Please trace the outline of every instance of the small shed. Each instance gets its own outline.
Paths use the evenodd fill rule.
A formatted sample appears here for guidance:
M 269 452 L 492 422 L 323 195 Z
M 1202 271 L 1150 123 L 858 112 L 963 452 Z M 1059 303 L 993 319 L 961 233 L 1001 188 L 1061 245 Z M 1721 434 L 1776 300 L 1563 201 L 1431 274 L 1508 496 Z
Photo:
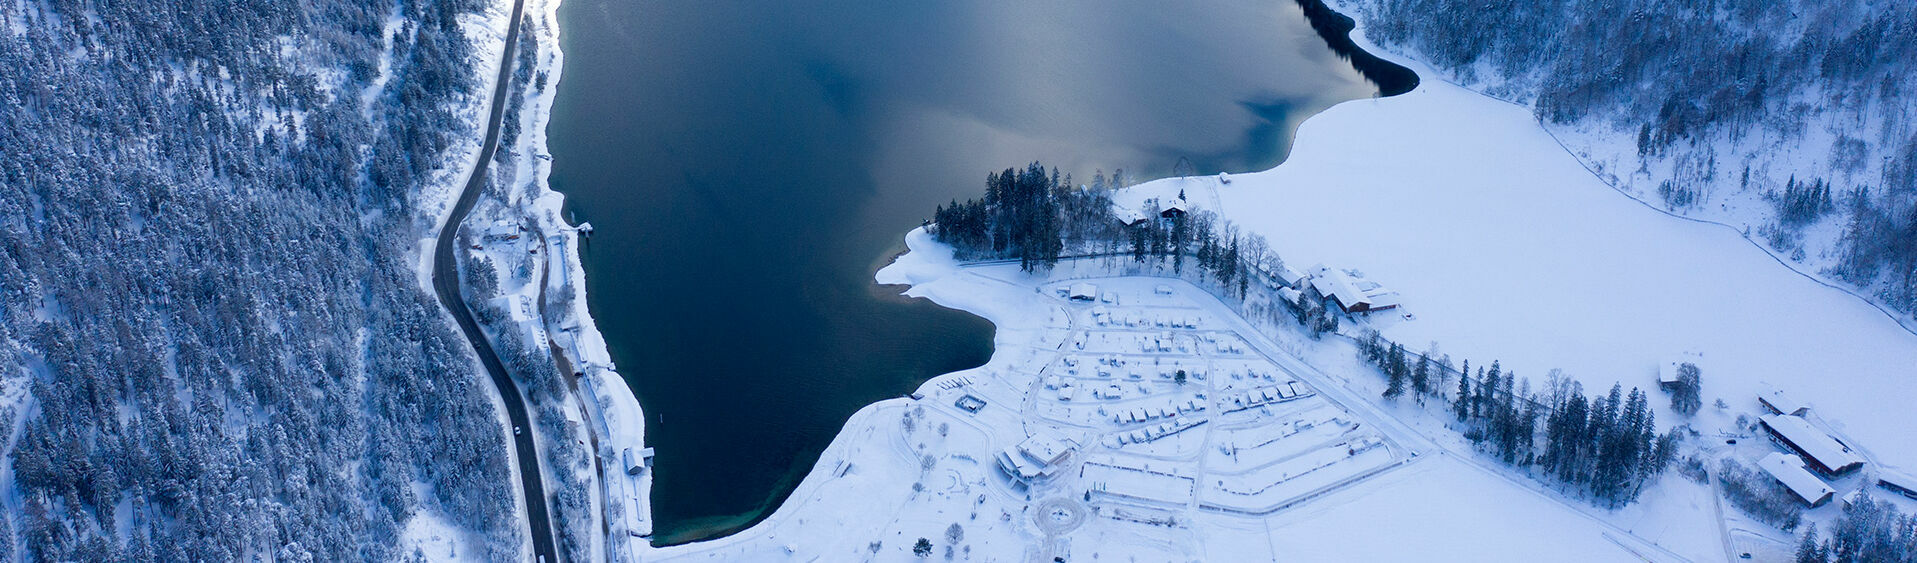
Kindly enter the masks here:
M 1772 414 L 1760 417 L 1760 423 L 1778 443 L 1798 453 L 1807 467 L 1827 475 L 1839 475 L 1861 467 L 1864 461 L 1844 444 L 1813 426 L 1801 416 Z
M 954 403 L 956 407 L 971 413 L 976 413 L 988 404 L 980 398 L 970 394 L 967 394 L 962 396 Z
M 1673 361 L 1660 364 L 1658 370 L 1658 383 L 1661 388 L 1668 389 L 1674 388 L 1679 382 L 1679 362 Z
M 624 448 L 622 452 L 622 459 L 625 470 L 628 475 L 637 475 L 643 471 L 644 466 L 638 459 L 632 448 Z
M 1096 285 L 1084 282 L 1071 284 L 1069 291 L 1069 299 L 1076 301 L 1093 301 L 1097 299 L 1099 294 Z
M 631 448 L 623 448 L 622 453 L 622 460 L 627 475 L 639 475 L 650 465 L 655 450 L 649 446 L 636 451 Z
M 1865 497 L 1865 489 L 1857 489 L 1839 497 L 1840 504 L 1844 509 L 1849 510 L 1861 500 Z
M 1802 460 L 1796 456 L 1773 451 L 1758 462 L 1759 466 L 1810 506 L 1815 507 L 1828 502 L 1833 496 L 1835 491 L 1815 475 L 1807 471 Z

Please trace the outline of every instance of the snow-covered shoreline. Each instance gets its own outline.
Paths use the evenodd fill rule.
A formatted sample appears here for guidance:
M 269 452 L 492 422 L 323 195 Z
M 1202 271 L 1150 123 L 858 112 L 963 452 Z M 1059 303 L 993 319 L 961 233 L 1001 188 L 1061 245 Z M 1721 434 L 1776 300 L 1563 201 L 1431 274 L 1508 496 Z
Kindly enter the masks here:
M 515 202 L 546 238 L 546 304 L 564 303 L 566 310 L 546 310 L 545 328 L 569 365 L 585 375 L 579 379 L 584 412 L 598 447 L 594 454 L 605 472 L 593 472 L 598 483 L 595 521 L 604 519 L 603 549 L 623 555 L 605 557 L 625 560 L 650 547 L 644 537 L 651 535 L 650 500 L 651 471 L 630 477 L 621 465 L 624 451 L 640 452 L 644 447 L 645 415 L 634 394 L 615 368 L 603 336 L 590 313 L 586 279 L 580 256 L 582 230 L 568 223 L 563 216 L 565 196 L 551 189 L 549 181 L 552 159 L 547 146 L 553 101 L 562 78 L 564 55 L 560 42 L 559 0 L 531 0 L 537 2 L 530 31 L 539 48 L 533 75 L 547 77 L 543 88 L 529 89 L 521 107 L 522 137 L 514 152 L 519 161 L 512 191 L 528 185 L 530 199 Z
M 1419 71 L 1426 84 L 1402 97 L 1348 101 L 1305 120 L 1287 162 L 1271 170 L 1235 175 L 1229 188 L 1207 179 L 1169 179 L 1140 185 L 1119 196 L 1123 202 L 1190 189 L 1192 201 L 1271 239 L 1275 249 L 1299 267 L 1321 260 L 1366 271 L 1403 292 L 1416 319 L 1374 318 L 1387 336 L 1417 348 L 1436 342 L 1457 359 L 1500 360 L 1538 382 L 1558 366 L 1596 393 L 1619 381 L 1627 387 L 1655 387 L 1655 365 L 1684 353 L 1705 352 L 1706 401 L 1721 397 L 1732 405 L 1681 420 L 1658 404 L 1660 427 L 1691 422 L 1707 436 L 1755 438 L 1732 418 L 1756 410 L 1754 392 L 1769 384 L 1812 399 L 1817 420 L 1888 466 L 1910 465 L 1908 445 L 1895 434 L 1911 420 L 1887 403 L 1914 391 L 1881 369 L 1917 352 L 1907 332 L 1848 293 L 1822 285 L 1740 234 L 1662 213 L 1590 170 L 1521 107 L 1449 83 L 1427 67 L 1369 42 L 1360 27 L 1351 36 L 1365 50 Z M 1172 534 L 1187 556 L 1222 556 L 1204 541 L 1225 538 L 1283 544 L 1290 557 L 1378 560 L 1412 557 L 1394 547 L 1414 543 L 1452 557 L 1475 552 L 1490 559 L 1581 558 L 1710 559 L 1789 545 L 1790 537 L 1718 507 L 1714 490 L 1670 475 L 1639 504 L 1616 511 L 1594 510 L 1508 470 L 1487 469 L 1470 460 L 1470 449 L 1440 418 L 1376 399 L 1378 406 L 1456 452 L 1278 516 L 1249 531 L 1226 519 L 1208 519 Z M 929 478 L 917 469 L 909 424 L 902 438 L 890 420 L 920 410 L 946 412 L 953 386 L 992 376 L 1052 343 L 1053 335 L 1031 317 L 1044 314 L 1021 277 L 981 280 L 918 230 L 906 235 L 911 251 L 877 273 L 877 283 L 911 285 L 906 294 L 979 315 L 999 326 L 992 362 L 981 368 L 935 377 L 918 389 L 928 400 L 883 400 L 856 413 L 787 502 L 759 524 L 729 537 L 657 550 L 673 558 L 848 556 L 905 560 L 899 545 L 949 513 L 907 483 Z M 1350 389 L 1377 395 L 1372 369 L 1353 359 L 1349 343 L 1300 341 L 1280 345 Z M 1742 446 L 1709 448 L 1709 457 L 1747 458 L 1773 449 L 1762 439 L 1745 439 Z M 1526 223 L 1485 197 L 1488 192 L 1545 219 Z M 1661 282 L 1679 289 L 1680 300 L 1649 299 Z M 985 452 L 1006 446 L 1003 437 L 987 433 Z M 1571 314 L 1555 314 L 1562 302 L 1589 304 Z M 1031 530 L 1012 525 L 1013 536 L 1035 544 Z M 1497 212 L 1481 217 L 1442 200 Z M 987 557 L 1012 558 L 1032 554 L 994 549 Z M 1379 527 L 1404 530 L 1413 537 L 1378 535 Z M 1487 309 L 1499 294 L 1524 297 Z M 1458 221 L 1482 221 L 1485 227 L 1450 229 Z M 1532 275 L 1537 270 L 1574 272 L 1572 276 Z M 1551 249 L 1575 257 L 1554 261 Z M 1827 507 L 1810 518 L 1829 519 Z
M 1653 366 L 1689 351 L 1705 354 L 1706 402 L 1718 397 L 1740 407 L 1768 384 L 1816 405 L 1833 429 L 1855 438 L 1893 467 L 1917 466 L 1917 451 L 1897 433 L 1913 421 L 1898 415 L 1895 399 L 1917 390 L 1896 372 L 1917 358 L 1917 338 L 1870 300 L 1816 278 L 1724 224 L 1671 215 L 1611 185 L 1534 119 L 1529 109 L 1446 81 L 1426 65 L 1363 39 L 1362 27 L 1352 33 L 1358 45 L 1428 77 L 1418 89 L 1401 97 L 1345 102 L 1301 124 L 1292 158 L 1273 170 L 1234 176 L 1234 185 L 1223 190 L 1223 216 L 1264 235 L 1296 267 L 1322 262 L 1363 270 L 1402 293 L 1418 320 L 1381 323 L 1385 335 L 1416 349 L 1435 343 L 1457 359 L 1501 360 L 1539 382 L 1555 368 L 1599 391 L 1616 383 L 1654 388 Z M 1350 213 L 1309 213 L 1351 202 L 1378 202 Z M 1834 385 L 1822 374 L 1848 374 L 1844 385 Z M 1170 180 L 1138 189 L 1170 190 Z
M 589 549 L 594 559 L 632 560 L 648 546 L 643 536 L 650 536 L 650 471 L 630 478 L 619 464 L 624 450 L 643 450 L 645 419 L 635 396 L 614 368 L 603 337 L 589 313 L 585 277 L 579 254 L 581 232 L 563 219 L 564 195 L 550 189 L 551 156 L 546 146 L 552 106 L 563 67 L 558 11 L 561 0 L 527 0 L 523 33 L 537 45 L 533 76 L 545 75 L 544 87 L 529 86 L 508 103 L 516 104 L 521 134 L 513 145 L 499 147 L 500 154 L 510 157 L 513 176 L 507 189 L 511 202 L 482 202 L 481 209 L 501 204 L 507 208 L 494 210 L 531 221 L 545 242 L 543 287 L 523 288 L 534 296 L 544 294 L 548 303 L 563 303 L 567 308 L 545 310 L 543 330 L 566 356 L 565 363 L 586 374 L 577 380 L 584 399 L 565 409 L 569 419 L 583 414 L 591 436 L 597 440 L 596 462 L 608 466 L 601 480 L 598 471 L 589 471 L 595 484 L 591 532 L 596 536 Z M 430 291 L 435 235 L 443 227 L 480 149 L 478 136 L 459 140 L 442 158 L 443 165 L 417 197 L 422 222 L 416 271 L 422 291 Z M 474 71 L 481 78 L 477 93 L 461 114 L 469 118 L 478 132 L 484 129 L 501 62 L 512 3 L 498 1 L 465 23 L 475 49 Z M 408 543 L 459 554 L 456 542 L 446 542 L 439 522 L 424 519 L 410 531 Z M 485 220 L 478 208 L 467 224 L 477 229 Z M 558 484 L 543 459 L 549 493 Z M 503 409 L 496 404 L 502 429 L 507 426 Z M 521 333 L 498 337 L 528 337 Z
M 1504 103 L 1444 80 L 1422 64 L 1369 42 L 1359 27 L 1351 37 L 1362 49 L 1419 71 L 1427 84 L 1399 98 L 1351 100 L 1313 116 L 1299 127 L 1291 159 L 1271 170 L 1236 175 L 1230 188 L 1208 180 L 1170 179 L 1140 185 L 1120 196 L 1127 200 L 1188 188 L 1195 202 L 1272 239 L 1274 247 L 1299 267 L 1321 260 L 1364 270 L 1403 291 L 1418 321 L 1377 320 L 1387 335 L 1408 345 L 1443 344 L 1446 352 L 1480 361 L 1499 358 L 1540 382 L 1548 369 L 1563 366 L 1590 388 L 1646 386 L 1629 367 L 1698 348 L 1708 348 L 1707 396 L 1740 401 L 1762 383 L 1791 386 L 1830 413 L 1821 423 L 1860 439 L 1893 466 L 1908 456 L 1907 445 L 1885 437 L 1904 420 L 1868 412 L 1911 389 L 1875 378 L 1870 399 L 1815 388 L 1817 371 L 1781 358 L 1797 375 L 1729 359 L 1753 344 L 1753 333 L 1704 339 L 1705 322 L 1667 335 L 1593 314 L 1535 316 L 1505 307 L 1472 316 L 1473 291 L 1564 290 L 1562 298 L 1607 307 L 1622 303 L 1587 297 L 1646 290 L 1639 285 L 1611 284 L 1585 295 L 1563 277 L 1525 277 L 1500 285 L 1504 263 L 1475 265 L 1494 284 L 1477 284 L 1442 263 L 1460 249 L 1533 260 L 1532 268 L 1568 268 L 1468 229 L 1444 230 L 1436 242 L 1405 243 L 1412 231 L 1388 228 L 1417 218 L 1384 213 L 1378 224 L 1364 222 L 1366 200 L 1442 214 L 1450 208 L 1377 186 L 1459 183 L 1498 187 L 1490 171 L 1529 175 L 1537 189 L 1495 192 L 1516 199 L 1547 191 L 1581 211 L 1675 241 L 1682 258 L 1650 263 L 1663 270 L 1720 253 L 1733 258 L 1704 267 L 1754 276 L 1767 303 L 1805 293 L 1717 239 L 1648 211 L 1617 209 L 1644 203 L 1592 171 L 1565 168 L 1562 161 L 1583 162 L 1544 128 Z M 543 20 L 533 30 L 548 85 L 522 99 L 523 137 L 513 187 L 530 186 L 529 197 L 516 205 L 546 237 L 547 300 L 569 308 L 547 313 L 545 328 L 580 370 L 599 459 L 607 465 L 599 510 L 611 532 L 604 547 L 623 560 L 722 558 L 752 560 L 815 557 L 905 560 L 912 536 L 936 537 L 947 522 L 962 523 L 985 559 L 1032 556 L 1025 546 L 1043 542 L 1048 553 L 1062 544 L 1027 512 L 1037 500 L 993 482 L 991 453 L 1016 441 L 1033 422 L 1008 411 L 1028 399 L 1018 385 L 973 384 L 974 380 L 1017 380 L 1047 348 L 1066 343 L 1039 279 L 965 269 L 921 229 L 906 234 L 910 251 L 876 273 L 875 282 L 910 286 L 905 294 L 978 315 L 997 325 L 992 361 L 983 367 L 933 377 L 918 389 L 929 400 L 888 399 L 855 412 L 785 503 L 757 525 L 724 538 L 659 548 L 636 536 L 649 531 L 650 470 L 631 480 L 617 469 L 623 449 L 642 449 L 645 423 L 639 403 L 616 371 L 588 309 L 577 232 L 561 215 L 565 196 L 551 190 L 545 140 L 563 56 L 558 47 L 557 0 L 540 5 Z M 1197 555 L 1230 560 L 1283 552 L 1311 557 L 1384 560 L 1407 557 L 1381 529 L 1415 530 L 1416 541 L 1441 553 L 1519 560 L 1566 553 L 1595 560 L 1645 548 L 1619 531 L 1646 535 L 1642 541 L 1693 559 L 1718 555 L 1717 531 L 1704 525 L 1713 493 L 1684 481 L 1662 485 L 1635 508 L 1599 515 L 1456 456 L 1440 456 L 1259 521 L 1206 515 L 1184 525 L 1135 530 Z M 1741 324 L 1767 326 L 1783 314 L 1820 321 L 1839 334 L 1864 333 L 1877 349 L 1917 349 L 1813 292 L 1814 306 L 1801 310 L 1759 307 Z M 1362 396 L 1373 382 L 1345 345 L 1296 341 L 1278 345 Z M 1119 540 L 1133 524 L 1108 513 L 1087 526 L 1076 555 L 1137 547 Z M 1377 231 L 1350 236 L 1288 209 L 1335 209 L 1359 201 L 1352 228 Z M 1580 231 L 1554 239 L 1549 225 L 1516 224 L 1509 237 L 1604 246 Z M 953 411 L 950 402 L 959 387 L 986 397 L 994 406 L 971 417 Z M 1581 324 L 1598 328 L 1565 336 L 1571 345 L 1609 357 L 1577 356 L 1540 329 Z M 1661 302 L 1668 314 L 1720 319 L 1729 309 Z M 1450 143 L 1431 142 L 1440 130 L 1458 131 L 1459 114 L 1487 125 Z M 1449 430 L 1413 412 L 1405 422 L 1442 443 Z M 1735 432 L 1728 411 L 1699 415 L 1703 430 Z M 1488 147 L 1525 157 L 1504 166 L 1473 157 Z M 1362 151 L 1395 130 L 1418 142 Z M 1609 257 L 1657 256 L 1656 247 L 1627 247 Z M 1594 260 L 1628 279 L 1633 262 Z M 1592 179 L 1610 189 L 1599 196 L 1585 189 Z M 1291 190 L 1314 185 L 1324 201 Z M 1470 527 L 1473 522 L 1500 522 L 1506 529 Z M 1677 276 L 1677 284 L 1714 279 Z M 1792 274 L 1813 277 L 1778 259 Z M 1002 520 L 978 513 L 1003 509 Z M 936 423 L 938 438 L 923 436 Z

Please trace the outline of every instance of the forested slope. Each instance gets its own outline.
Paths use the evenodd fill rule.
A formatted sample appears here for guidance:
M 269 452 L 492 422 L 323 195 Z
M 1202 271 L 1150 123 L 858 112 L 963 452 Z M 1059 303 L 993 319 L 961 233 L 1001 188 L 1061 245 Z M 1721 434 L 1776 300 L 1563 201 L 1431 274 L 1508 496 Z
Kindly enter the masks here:
M 505 447 L 483 381 L 412 269 L 422 221 L 417 194 L 454 139 L 475 134 L 456 110 L 478 89 L 473 48 L 457 24 L 482 8 L 479 0 L 402 0 L 396 4 L 340 1 L 211 0 L 163 3 L 32 0 L 0 3 L 0 360 L 8 382 L 31 384 L 31 396 L 7 412 L 13 482 L 0 533 L 0 556 L 47 560 L 384 560 L 410 555 L 395 550 L 399 531 L 414 515 L 428 510 L 483 537 L 481 558 L 514 558 L 519 552 Z
M 1574 153 L 1617 187 L 1674 212 L 1745 227 L 1748 235 L 1804 269 L 1855 287 L 1908 315 L 1917 305 L 1917 3 L 1852 0 L 1536 0 L 1358 0 L 1368 37 L 1441 69 L 1446 77 L 1488 93 L 1528 104 Z

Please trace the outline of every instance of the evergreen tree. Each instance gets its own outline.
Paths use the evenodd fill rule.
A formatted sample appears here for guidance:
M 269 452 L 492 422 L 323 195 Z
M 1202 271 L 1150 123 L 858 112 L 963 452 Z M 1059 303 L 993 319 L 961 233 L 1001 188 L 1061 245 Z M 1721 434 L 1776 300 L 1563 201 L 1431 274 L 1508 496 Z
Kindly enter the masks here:
M 1149 243 L 1146 223 L 1141 223 L 1126 227 L 1131 240 L 1131 253 L 1135 262 L 1143 263 L 1149 250 Z
M 1413 391 L 1421 397 L 1430 392 L 1429 384 L 1430 380 L 1430 362 L 1427 354 L 1420 354 L 1416 366 L 1411 375 L 1410 381 Z
M 1388 378 L 1388 386 L 1382 395 L 1386 398 L 1396 398 L 1402 395 L 1406 386 L 1405 362 L 1403 349 L 1400 344 L 1392 343 L 1385 371 Z
M 1800 563 L 1825 563 L 1827 559 L 1823 550 L 1818 541 L 1818 536 L 1815 522 L 1811 522 L 1802 537 L 1795 555 L 1795 562 Z
M 1484 418 L 1490 414 L 1496 400 L 1495 396 L 1499 387 L 1500 367 L 1499 362 L 1495 360 L 1487 373 L 1482 366 L 1480 370 L 1480 382 L 1472 408 L 1472 414 L 1474 418 Z
M 1187 218 L 1188 214 L 1174 214 L 1171 219 L 1171 232 L 1170 247 L 1173 258 L 1174 273 L 1182 273 L 1184 257 L 1187 252 L 1185 247 L 1190 238 L 1190 231 L 1189 222 Z
M 1458 382 L 1458 386 L 1453 403 L 1454 411 L 1458 422 L 1464 422 L 1469 418 L 1472 393 L 1469 360 L 1465 360 Z

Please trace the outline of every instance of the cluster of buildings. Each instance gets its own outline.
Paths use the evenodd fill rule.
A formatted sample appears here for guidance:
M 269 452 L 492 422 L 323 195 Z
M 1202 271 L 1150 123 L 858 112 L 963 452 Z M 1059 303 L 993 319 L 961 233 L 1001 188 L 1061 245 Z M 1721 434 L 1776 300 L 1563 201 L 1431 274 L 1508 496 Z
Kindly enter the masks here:
M 1817 507 L 1829 502 L 1837 492 L 1826 479 L 1834 480 L 1856 472 L 1866 464 L 1866 460 L 1847 444 L 1814 426 L 1805 417 L 1809 409 L 1805 404 L 1795 401 L 1776 389 L 1767 389 L 1759 394 L 1758 401 L 1769 413 L 1759 418 L 1759 425 L 1772 441 L 1790 452 L 1773 452 L 1760 459 L 1758 466 L 1810 507 Z M 1892 492 L 1917 499 L 1917 479 L 1880 470 L 1875 480 L 1878 486 Z
M 1105 445 L 1115 448 L 1128 444 L 1138 444 L 1147 443 L 1197 427 L 1206 423 L 1205 419 L 1194 417 L 1180 417 L 1154 425 L 1129 431 L 1122 431 L 1107 436 L 1104 441 Z
M 1294 301 L 1302 294 L 1308 293 L 1343 312 L 1350 314 L 1396 309 L 1403 304 L 1398 293 L 1350 271 L 1333 268 L 1320 264 L 1312 267 L 1306 272 L 1300 272 L 1287 265 L 1280 264 L 1275 267 L 1260 265 L 1259 270 L 1282 295 Z
M 1098 506 L 1101 516 L 1152 523 L 1176 522 L 1183 511 L 1193 509 L 1252 516 L 1264 515 L 1395 466 L 1408 458 L 1388 447 L 1382 434 L 1348 421 L 1351 413 L 1251 349 L 1241 335 L 1208 317 L 1173 284 L 1071 281 L 1042 287 L 1042 294 L 1060 299 L 1075 320 L 1056 356 L 1031 381 L 1041 400 L 1029 407 L 1040 420 L 1065 426 L 1028 425 L 1016 443 L 994 452 L 995 466 L 1014 490 L 1062 487 Z M 1228 441 L 1232 446 L 1215 452 L 1208 440 Z
M 1309 389 L 1301 390 L 1294 386 L 1295 381 L 1288 381 L 1282 384 L 1255 388 L 1233 395 L 1228 398 L 1229 403 L 1227 412 L 1234 412 L 1274 403 L 1288 401 L 1308 396 L 1314 394 Z
M 1348 314 L 1394 309 L 1400 306 L 1401 302 L 1397 293 L 1381 285 L 1343 270 L 1330 268 L 1321 264 L 1312 268 L 1310 288 Z
M 1193 399 L 1189 399 L 1182 402 L 1174 403 L 1167 403 L 1156 407 L 1146 406 L 1135 407 L 1113 414 L 1112 419 L 1114 424 L 1132 424 L 1164 418 L 1171 418 L 1186 414 L 1195 413 L 1205 410 L 1206 406 Z

